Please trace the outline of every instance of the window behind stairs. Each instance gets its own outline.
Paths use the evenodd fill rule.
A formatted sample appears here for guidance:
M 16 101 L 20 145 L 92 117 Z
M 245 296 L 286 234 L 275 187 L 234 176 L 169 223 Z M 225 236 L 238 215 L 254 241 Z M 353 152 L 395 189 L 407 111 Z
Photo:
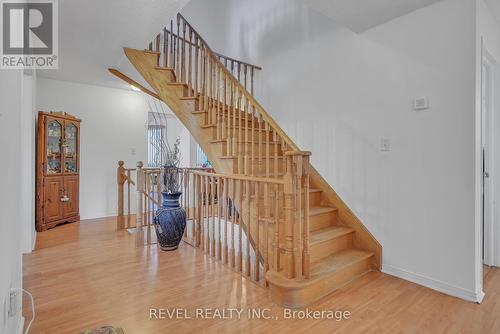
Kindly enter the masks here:
M 162 125 L 148 125 L 148 167 L 160 167 L 162 163 L 162 159 L 164 146 L 163 144 L 165 132 L 165 127 Z

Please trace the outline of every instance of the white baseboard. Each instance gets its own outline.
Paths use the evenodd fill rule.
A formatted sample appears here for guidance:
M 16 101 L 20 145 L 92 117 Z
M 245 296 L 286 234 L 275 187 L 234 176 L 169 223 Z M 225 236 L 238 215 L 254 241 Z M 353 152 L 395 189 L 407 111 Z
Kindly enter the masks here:
M 17 327 L 16 334 L 23 334 L 24 332 L 24 326 L 25 318 L 22 316 L 20 316 L 18 322 Z
M 35 230 L 33 237 L 32 248 L 31 247 L 32 251 L 34 251 L 36 246 L 37 233 Z
M 382 264 L 382 272 L 432 289 L 442 293 L 463 299 L 470 302 L 481 303 L 484 297 L 484 292 L 482 291 L 478 293 L 458 287 L 418 274 L 414 273 L 385 264 Z

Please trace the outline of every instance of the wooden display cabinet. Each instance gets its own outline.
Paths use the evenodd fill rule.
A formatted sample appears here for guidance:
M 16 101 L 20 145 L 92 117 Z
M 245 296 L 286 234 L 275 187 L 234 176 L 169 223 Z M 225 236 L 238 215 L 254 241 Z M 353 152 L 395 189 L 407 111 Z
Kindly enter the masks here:
M 79 161 L 80 149 L 80 120 L 63 112 L 39 112 L 38 119 L 37 152 L 36 171 L 37 178 L 36 192 L 36 230 L 40 232 L 66 222 L 74 222 L 79 220 L 79 179 L 80 165 Z

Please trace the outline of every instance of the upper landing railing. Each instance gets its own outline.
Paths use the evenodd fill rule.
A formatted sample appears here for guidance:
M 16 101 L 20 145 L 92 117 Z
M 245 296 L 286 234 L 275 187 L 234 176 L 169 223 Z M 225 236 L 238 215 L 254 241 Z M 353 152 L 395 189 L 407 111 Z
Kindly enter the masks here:
M 177 35 L 174 31 L 173 19 L 170 25 L 170 30 L 164 27 L 162 32 L 156 35 L 153 41 L 149 43 L 148 50 L 161 52 L 161 58 L 160 63 L 165 67 L 176 68 L 178 58 L 183 56 L 179 52 L 184 48 L 183 44 L 188 44 L 188 53 L 195 49 L 194 53 L 200 52 L 200 47 L 196 37 L 189 28 L 182 30 L 182 35 L 181 37 L 180 24 L 177 25 Z M 219 60 L 244 87 L 249 89 L 253 96 L 254 90 L 254 81 L 256 72 L 263 69 L 261 67 L 247 62 L 226 56 L 216 52 L 212 52 Z M 191 63 L 190 68 L 193 67 Z
M 201 110 L 208 110 L 211 114 L 208 120 L 214 124 L 224 122 L 224 119 L 230 118 L 234 121 L 231 126 L 227 120 L 226 129 L 220 128 L 219 139 L 241 139 L 240 142 L 249 142 L 252 138 L 237 138 L 244 132 L 237 129 L 235 122 L 242 119 L 252 120 L 256 118 L 258 130 L 268 132 L 275 141 L 282 143 L 281 151 L 299 151 L 298 147 L 285 133 L 257 101 L 253 95 L 252 73 L 259 67 L 220 55 L 214 52 L 201 36 L 179 12 L 175 23 L 171 20 L 169 29 L 165 28 L 153 40 L 148 46 L 150 50 L 159 52 L 158 66 L 168 67 L 174 70 L 177 82 L 185 83 L 188 87 L 188 96 L 199 97 Z M 245 85 L 245 78 L 250 78 L 250 92 Z M 232 147 L 230 154 L 238 155 L 243 152 L 235 152 L 236 148 Z M 236 69 L 236 74 L 231 73 L 231 68 Z M 177 33 L 171 33 L 176 29 Z M 229 64 L 229 70 L 225 64 Z

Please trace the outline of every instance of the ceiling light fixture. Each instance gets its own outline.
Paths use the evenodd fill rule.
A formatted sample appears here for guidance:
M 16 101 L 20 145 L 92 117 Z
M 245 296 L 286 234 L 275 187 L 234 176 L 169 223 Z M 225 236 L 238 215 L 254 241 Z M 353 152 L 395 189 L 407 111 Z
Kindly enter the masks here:
M 140 92 L 142 90 L 133 85 L 131 85 L 129 86 L 133 89 L 132 90 Z
M 132 79 L 121 72 L 113 68 L 109 68 L 108 71 L 117 77 L 123 80 L 130 85 L 132 90 L 136 91 L 137 90 L 149 95 L 159 100 L 160 100 L 160 97 L 154 92 L 153 92 Z

